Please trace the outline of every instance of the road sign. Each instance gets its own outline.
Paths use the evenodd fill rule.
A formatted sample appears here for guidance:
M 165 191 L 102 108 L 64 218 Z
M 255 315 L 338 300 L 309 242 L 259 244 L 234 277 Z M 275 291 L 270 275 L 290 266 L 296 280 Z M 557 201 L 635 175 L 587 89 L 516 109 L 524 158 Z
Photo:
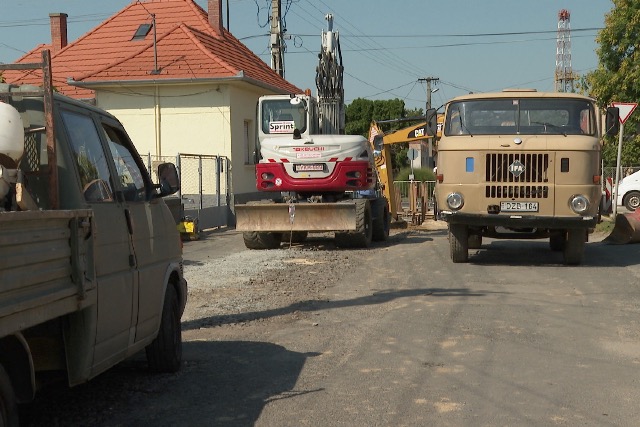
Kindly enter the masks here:
M 409 160 L 415 160 L 418 156 L 418 150 L 411 148 L 410 148 L 407 153 L 407 156 Z
M 619 109 L 619 120 L 621 124 L 624 124 L 625 122 L 628 118 L 633 112 L 636 108 L 638 104 L 636 103 L 614 103 L 616 102 L 612 103 L 613 107 L 615 107 Z

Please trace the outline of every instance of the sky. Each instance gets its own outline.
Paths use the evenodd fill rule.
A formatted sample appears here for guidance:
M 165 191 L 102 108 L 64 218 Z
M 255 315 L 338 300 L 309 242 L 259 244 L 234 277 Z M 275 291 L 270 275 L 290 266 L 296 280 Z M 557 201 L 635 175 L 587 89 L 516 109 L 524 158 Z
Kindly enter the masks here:
M 285 78 L 302 89 L 310 88 L 315 95 L 315 73 L 322 31 L 328 29 L 324 15 L 331 13 L 334 17 L 334 31 L 339 32 L 344 68 L 345 99 L 348 104 L 357 98 L 374 99 L 403 99 L 407 109 L 424 108 L 426 104 L 426 78 L 438 78 L 432 82 L 432 106 L 438 107 L 454 97 L 465 93 L 497 91 L 507 88 L 532 88 L 542 91 L 553 91 L 559 11 L 566 8 L 570 13 L 572 68 L 577 74 L 584 75 L 598 66 L 596 36 L 613 4 L 611 0 L 387 0 L 281 0 L 286 30 L 289 36 L 285 58 Z M 68 17 L 68 40 L 72 42 L 135 0 L 0 0 L 3 12 L 0 16 L 0 62 L 11 63 L 40 43 L 50 43 L 49 13 L 66 13 Z M 264 61 L 270 65 L 268 26 L 271 0 L 222 0 L 225 23 L 232 33 Z M 195 0 L 206 10 L 207 0 Z

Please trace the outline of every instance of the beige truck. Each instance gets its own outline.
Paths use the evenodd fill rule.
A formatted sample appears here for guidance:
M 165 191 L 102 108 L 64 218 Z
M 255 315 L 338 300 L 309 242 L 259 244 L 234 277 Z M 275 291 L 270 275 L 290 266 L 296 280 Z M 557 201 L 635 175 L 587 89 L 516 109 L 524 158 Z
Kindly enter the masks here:
M 43 63 L 31 64 L 34 71 L 44 73 L 44 87 L 0 85 L 0 426 L 18 425 L 17 404 L 31 401 L 40 385 L 52 379 L 62 379 L 72 386 L 85 382 L 132 355 L 145 349 L 149 367 L 152 371 L 176 371 L 182 362 L 181 317 L 186 303 L 187 285 L 182 273 L 182 248 L 175 222 L 162 197 L 178 191 L 178 176 L 173 164 L 159 164 L 157 174 L 160 184 L 153 184 L 140 157 L 122 125 L 115 117 L 88 104 L 52 94 L 48 52 L 43 52 Z
M 601 192 L 601 152 L 602 120 L 595 101 L 588 97 L 567 93 L 543 93 L 532 90 L 506 90 L 498 93 L 471 94 L 455 98 L 447 103 L 442 136 L 438 144 L 435 196 L 436 216 L 448 223 L 450 255 L 453 262 L 468 262 L 470 249 L 480 248 L 483 236 L 495 238 L 548 238 L 551 250 L 563 252 L 564 264 L 574 265 L 582 263 L 585 243 L 589 231 L 598 223 Z M 618 109 L 608 109 L 606 129 L 614 128 Z

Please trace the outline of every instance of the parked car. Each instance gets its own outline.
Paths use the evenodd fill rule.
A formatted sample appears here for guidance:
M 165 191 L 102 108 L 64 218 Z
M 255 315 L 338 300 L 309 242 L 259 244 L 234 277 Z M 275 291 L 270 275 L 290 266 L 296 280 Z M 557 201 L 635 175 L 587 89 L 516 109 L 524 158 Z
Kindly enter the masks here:
M 634 211 L 640 207 L 640 170 L 625 177 L 620 181 L 618 186 L 617 201 L 618 206 L 623 205 L 630 211 Z

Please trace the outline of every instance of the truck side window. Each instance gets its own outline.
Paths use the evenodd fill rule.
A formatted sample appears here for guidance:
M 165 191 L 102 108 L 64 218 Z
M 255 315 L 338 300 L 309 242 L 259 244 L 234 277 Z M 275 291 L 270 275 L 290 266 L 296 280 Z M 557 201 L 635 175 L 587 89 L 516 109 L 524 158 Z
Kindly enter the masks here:
M 147 188 L 143 174 L 146 173 L 146 169 L 143 171 L 137 163 L 132 151 L 127 146 L 128 139 L 124 133 L 119 129 L 103 123 L 103 127 L 106 133 L 111 154 L 113 158 L 118 177 L 118 181 L 126 201 L 141 201 L 146 200 Z
M 61 114 L 66 127 L 75 159 L 81 185 L 85 200 L 89 202 L 100 202 L 113 201 L 113 190 L 111 177 L 98 132 L 91 117 L 62 109 Z

